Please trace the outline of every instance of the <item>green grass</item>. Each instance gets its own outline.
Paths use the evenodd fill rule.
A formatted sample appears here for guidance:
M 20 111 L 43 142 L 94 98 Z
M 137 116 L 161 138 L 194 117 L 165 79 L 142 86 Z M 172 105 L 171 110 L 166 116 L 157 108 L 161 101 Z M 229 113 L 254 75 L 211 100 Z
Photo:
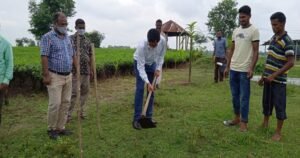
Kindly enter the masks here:
M 293 68 L 289 71 L 288 76 L 289 77 L 300 78 L 300 61 L 296 61 L 298 62 L 295 62 L 295 64 Z
M 133 49 L 112 48 L 97 48 L 95 49 L 96 55 L 96 60 L 97 64 L 102 65 L 108 63 L 113 63 L 120 62 L 118 63 L 127 62 L 132 62 L 133 60 L 133 54 L 135 50 Z M 38 47 L 15 47 L 13 48 L 14 56 L 14 61 L 15 65 L 33 65 L 40 64 L 40 51 Z M 166 56 L 165 60 L 171 60 L 169 59 L 178 60 L 185 60 L 188 54 L 184 52 L 178 51 L 174 51 L 168 50 L 166 54 Z
M 222 120 L 232 118 L 232 107 L 228 80 L 218 84 L 213 84 L 213 70 L 210 58 L 203 57 L 194 64 L 193 69 L 192 84 L 186 85 L 188 68 L 172 69 L 166 70 L 163 75 L 163 83 L 160 90 L 156 92 L 154 117 L 158 124 L 157 128 L 138 131 L 132 129 L 131 125 L 133 109 L 134 88 L 135 82 L 134 77 L 129 76 L 100 81 L 98 87 L 100 102 L 100 134 L 97 129 L 96 108 L 92 91 L 88 103 L 88 119 L 83 121 L 83 141 L 84 157 L 94 158 L 105 157 L 156 157 L 174 157 L 178 158 L 203 157 L 226 157 L 231 158 L 238 157 L 299 157 L 300 133 L 299 119 L 300 87 L 288 85 L 287 96 L 288 103 L 287 108 L 288 120 L 284 123 L 283 138 L 280 142 L 274 142 L 270 140 L 275 128 L 276 118 L 272 116 L 269 130 L 258 128 L 262 120 L 261 106 L 262 90 L 254 81 L 251 86 L 251 94 L 249 122 L 249 131 L 245 133 L 239 132 L 237 127 L 228 128 L 222 125 Z M 3 113 L 4 118 L 0 130 L 0 157 L 73 157 L 79 157 L 77 123 L 74 113 L 73 120 L 67 127 L 75 132 L 73 136 L 61 138 L 57 141 L 50 140 L 46 134 L 47 93 L 35 93 L 37 94 L 18 95 L 11 98 L 9 106 L 4 106 Z

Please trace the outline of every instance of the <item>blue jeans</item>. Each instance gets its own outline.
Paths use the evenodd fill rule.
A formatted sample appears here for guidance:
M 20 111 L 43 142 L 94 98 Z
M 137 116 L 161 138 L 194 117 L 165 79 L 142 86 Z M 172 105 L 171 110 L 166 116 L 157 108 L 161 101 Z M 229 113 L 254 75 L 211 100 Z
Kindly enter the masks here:
M 143 104 L 143 100 L 145 83 L 140 76 L 138 71 L 137 68 L 137 61 L 134 61 L 134 67 L 136 79 L 136 88 L 134 104 L 134 116 L 133 120 L 136 121 L 138 121 L 141 117 L 142 110 Z M 152 83 L 153 79 L 154 79 L 154 75 L 156 67 L 156 65 L 155 63 L 151 65 L 145 65 L 145 70 L 148 77 L 150 83 Z M 148 118 L 152 118 L 153 110 L 154 97 L 154 93 L 152 93 L 149 103 L 148 108 L 146 113 L 146 117 Z M 148 93 L 147 94 L 148 96 Z
M 241 115 L 241 121 L 247 123 L 248 121 L 249 106 L 250 92 L 250 80 L 247 76 L 247 72 L 241 72 L 230 70 L 230 83 L 232 98 L 232 100 L 234 112 L 237 115 Z

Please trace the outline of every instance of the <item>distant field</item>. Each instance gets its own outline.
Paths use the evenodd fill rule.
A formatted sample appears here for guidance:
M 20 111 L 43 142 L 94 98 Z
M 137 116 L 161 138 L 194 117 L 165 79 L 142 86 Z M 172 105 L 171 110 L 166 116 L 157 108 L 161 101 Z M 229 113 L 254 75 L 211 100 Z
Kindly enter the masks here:
M 97 48 L 95 49 L 96 55 L 96 60 L 97 64 L 103 65 L 107 63 L 113 63 L 132 62 L 133 60 L 133 54 L 135 50 L 133 49 L 110 48 Z M 39 64 L 40 66 L 40 51 L 38 47 L 15 47 L 13 48 L 14 54 L 14 59 L 15 65 L 34 65 Z M 167 51 L 165 60 L 167 61 L 172 60 L 178 61 L 185 60 L 188 56 L 189 55 L 185 52 L 181 51 Z
M 39 47 L 13 47 L 14 55 L 14 76 L 13 85 L 20 87 L 34 87 L 34 89 L 41 87 L 41 65 Z M 133 70 L 133 57 L 134 49 L 110 48 L 95 48 L 96 60 L 97 77 L 101 78 L 105 77 L 104 78 L 112 76 L 128 74 L 132 74 Z M 184 63 L 188 60 L 188 53 L 184 51 L 167 51 L 165 58 L 165 67 L 175 67 L 179 64 Z

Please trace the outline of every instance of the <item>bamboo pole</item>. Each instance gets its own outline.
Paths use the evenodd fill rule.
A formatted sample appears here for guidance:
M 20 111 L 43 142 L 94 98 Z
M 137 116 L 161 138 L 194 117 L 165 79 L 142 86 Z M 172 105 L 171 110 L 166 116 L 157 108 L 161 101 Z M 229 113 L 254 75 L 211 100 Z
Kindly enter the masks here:
M 76 61 L 77 59 L 76 66 L 76 76 L 77 80 L 76 95 L 76 105 L 77 109 L 78 127 L 79 144 L 80 150 L 80 157 L 83 158 L 83 154 L 82 141 L 82 130 L 80 114 L 80 96 L 81 98 L 80 91 L 81 84 L 80 67 L 80 39 L 79 34 L 77 34 L 76 48 Z
M 100 136 L 100 117 L 99 104 L 98 95 L 98 91 L 97 84 L 98 86 L 97 77 L 96 65 L 95 50 L 93 42 L 91 45 L 92 49 L 92 60 L 93 72 L 94 88 L 95 101 L 96 105 L 96 109 L 97 121 L 97 125 L 99 134 Z

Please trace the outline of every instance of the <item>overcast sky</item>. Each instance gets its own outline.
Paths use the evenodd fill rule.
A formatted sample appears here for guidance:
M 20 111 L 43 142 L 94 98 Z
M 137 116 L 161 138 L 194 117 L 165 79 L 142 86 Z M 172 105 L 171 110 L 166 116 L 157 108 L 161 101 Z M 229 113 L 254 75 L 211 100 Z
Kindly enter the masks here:
M 76 0 L 76 15 L 69 19 L 69 28 L 74 29 L 74 22 L 77 18 L 81 18 L 85 19 L 87 27 L 87 31 L 97 30 L 105 34 L 106 38 L 103 42 L 103 46 L 114 45 L 119 45 L 135 47 L 138 41 L 146 37 L 146 33 L 150 27 L 154 27 L 156 19 L 160 18 L 165 22 L 169 20 L 175 21 L 180 25 L 185 28 L 187 24 L 197 20 L 197 29 L 207 35 L 208 33 L 206 24 L 208 12 L 221 0 L 186 0 L 182 1 L 166 0 L 81 0 Z M 249 5 L 252 9 L 252 14 L 251 23 L 255 25 L 260 31 L 261 35 L 261 41 L 265 41 L 269 39 L 272 34 L 269 18 L 271 14 L 277 11 L 281 11 L 286 14 L 287 20 L 286 29 L 293 39 L 300 39 L 300 0 L 238 0 L 238 8 L 243 5 Z M 29 24 L 28 0 L 1 0 L 0 11 L 0 34 L 6 37 L 13 45 L 16 38 L 27 37 L 34 38 L 28 31 Z M 175 38 L 170 40 L 170 46 L 174 48 L 174 44 Z M 211 43 L 207 43 L 208 48 L 211 48 Z

